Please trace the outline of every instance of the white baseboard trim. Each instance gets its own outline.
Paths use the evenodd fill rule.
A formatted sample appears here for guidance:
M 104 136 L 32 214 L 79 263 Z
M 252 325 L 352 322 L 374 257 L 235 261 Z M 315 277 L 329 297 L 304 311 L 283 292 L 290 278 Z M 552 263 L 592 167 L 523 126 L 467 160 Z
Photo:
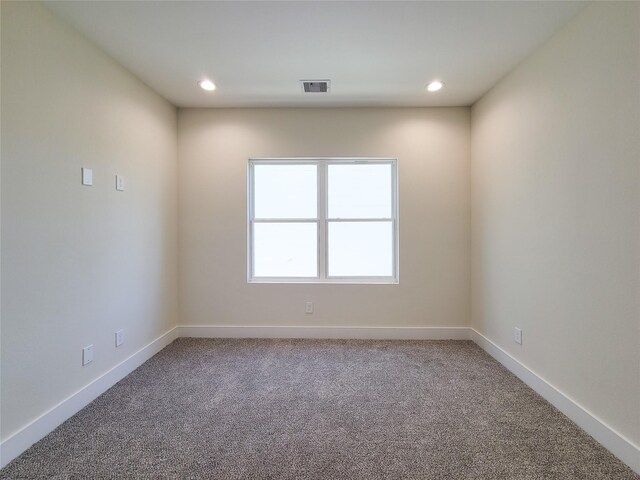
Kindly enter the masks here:
M 0 469 L 4 466 L 91 402 L 177 338 L 178 334 L 178 328 L 174 327 L 109 370 L 102 375 L 55 406 L 9 437 L 0 444 Z
M 311 339 L 379 339 L 402 340 L 469 340 L 469 328 L 465 327 L 360 327 L 308 326 L 222 326 L 188 325 L 178 327 L 180 337 L 214 338 L 288 338 Z
M 490 340 L 472 328 L 462 327 L 343 327 L 275 326 L 191 326 L 177 326 L 159 337 L 15 433 L 0 444 L 0 469 L 107 390 L 173 341 L 180 337 L 221 338 L 289 338 L 334 339 L 458 340 L 471 340 L 553 405 L 636 472 L 640 474 L 640 448 L 534 372 Z
M 560 411 L 636 472 L 640 475 L 640 448 L 579 404 L 519 361 L 489 339 L 474 329 L 470 328 L 470 339 Z

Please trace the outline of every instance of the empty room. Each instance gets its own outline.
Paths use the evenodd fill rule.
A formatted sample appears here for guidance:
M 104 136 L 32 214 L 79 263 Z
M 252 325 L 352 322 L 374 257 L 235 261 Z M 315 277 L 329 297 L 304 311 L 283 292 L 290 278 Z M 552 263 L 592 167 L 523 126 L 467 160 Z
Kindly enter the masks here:
M 640 1 L 7 1 L 0 1 L 0 314 L 0 479 L 328 479 L 332 480 L 425 479 L 640 479 Z

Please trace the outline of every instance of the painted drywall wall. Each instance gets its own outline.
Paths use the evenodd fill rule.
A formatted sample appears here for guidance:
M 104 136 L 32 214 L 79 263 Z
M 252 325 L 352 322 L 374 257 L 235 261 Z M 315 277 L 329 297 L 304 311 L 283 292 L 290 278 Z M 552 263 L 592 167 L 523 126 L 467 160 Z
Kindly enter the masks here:
M 177 164 L 176 109 L 36 2 L 2 2 L 1 46 L 2 266 L 1 434 L 3 440 L 174 326 L 177 314 Z M 82 368 L 81 347 L 94 344 L 95 362 Z M 81 186 L 81 167 L 93 168 L 93 187 Z M 125 344 L 115 349 L 114 331 L 125 328 Z M 115 174 L 125 176 L 125 192 L 115 191 Z
M 472 109 L 472 326 L 635 444 L 640 444 L 640 3 L 607 2 L 591 5 L 489 92 Z M 517 345 L 512 337 L 514 326 L 523 328 L 523 345 Z
M 469 190 L 470 158 L 470 112 L 468 108 L 344 109 L 180 109 L 178 116 L 179 160 L 179 320 L 182 325 L 374 326 L 467 326 L 470 318 L 470 220 Z M 394 157 L 398 157 L 400 248 L 400 285 L 248 284 L 246 277 L 246 192 L 247 162 L 250 157 Z M 311 316 L 304 313 L 305 301 L 313 301 L 316 309 Z

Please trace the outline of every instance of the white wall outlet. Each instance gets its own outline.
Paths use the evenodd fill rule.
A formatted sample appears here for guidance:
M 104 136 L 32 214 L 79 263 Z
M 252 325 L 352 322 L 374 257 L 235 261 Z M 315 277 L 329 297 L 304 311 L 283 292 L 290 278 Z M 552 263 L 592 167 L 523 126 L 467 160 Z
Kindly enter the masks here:
M 121 329 L 115 332 L 115 346 L 117 347 L 121 346 L 124 342 L 124 331 L 125 330 Z
M 516 343 L 521 345 L 522 343 L 522 331 L 520 328 L 516 327 L 514 329 L 514 340 Z
M 308 314 L 312 314 L 314 311 L 314 307 L 313 302 L 306 302 L 305 307 L 305 313 Z
M 119 191 L 123 191 L 125 190 L 125 186 L 124 177 L 120 175 L 116 175 L 116 190 Z
M 82 353 L 82 364 L 83 366 L 88 364 L 92 362 L 93 360 L 93 345 L 89 345 L 89 346 L 83 348 Z
M 92 169 L 86 168 L 82 168 L 82 184 L 84 185 L 91 186 L 93 185 L 92 178 Z

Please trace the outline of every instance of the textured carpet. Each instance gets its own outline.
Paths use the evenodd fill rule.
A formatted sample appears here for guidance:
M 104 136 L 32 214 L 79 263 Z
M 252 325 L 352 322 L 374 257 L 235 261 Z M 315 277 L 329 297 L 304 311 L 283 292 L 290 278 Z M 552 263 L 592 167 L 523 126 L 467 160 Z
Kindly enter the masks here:
M 463 341 L 355 341 L 178 339 L 6 467 L 0 474 L 1 479 L 109 479 L 114 478 L 275 479 L 640 479 L 575 425 L 471 342 Z

